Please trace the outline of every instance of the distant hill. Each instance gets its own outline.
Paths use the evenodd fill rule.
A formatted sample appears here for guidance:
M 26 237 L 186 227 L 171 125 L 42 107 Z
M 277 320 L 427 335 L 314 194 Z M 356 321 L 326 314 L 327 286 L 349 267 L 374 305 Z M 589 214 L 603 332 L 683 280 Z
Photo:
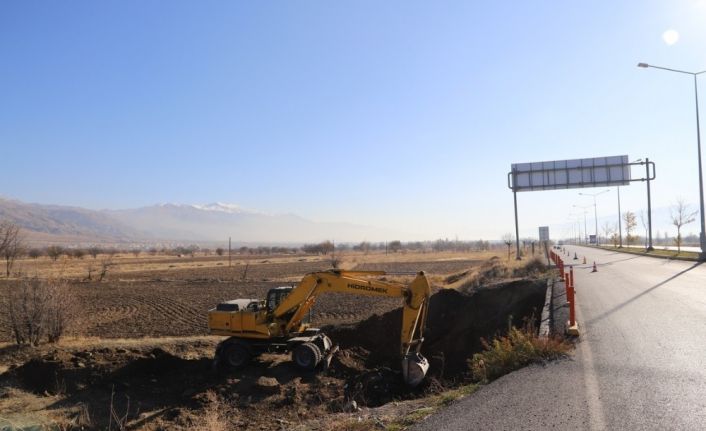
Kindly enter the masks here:
M 23 229 L 30 240 L 39 242 L 120 242 L 145 236 L 141 232 L 118 221 L 109 215 L 96 211 L 76 207 L 52 205 L 29 204 L 14 200 L 0 198 L 0 220 L 8 220 L 18 225 Z
M 340 241 L 382 240 L 395 237 L 395 232 L 347 223 L 328 223 L 314 222 L 292 214 L 275 215 L 244 209 L 232 204 L 217 203 L 204 205 L 164 204 L 133 209 L 97 211 L 76 207 L 24 203 L 20 201 L 0 198 L 0 220 L 9 220 L 21 226 L 32 242 L 74 242 L 78 243 L 97 242 L 136 242 L 187 241 L 198 242 L 225 241 L 230 235 L 235 243 L 294 243 L 313 242 L 329 239 Z
M 221 241 L 230 236 L 238 242 L 271 242 L 290 243 L 311 242 L 329 239 L 341 241 L 361 241 L 365 239 L 386 239 L 393 233 L 380 229 L 347 223 L 328 223 L 314 222 L 293 214 L 269 214 L 240 208 L 231 204 L 214 203 L 207 205 L 186 205 L 166 204 L 126 210 L 106 211 L 110 216 L 122 223 L 139 229 L 159 238 L 182 239 L 213 241 Z

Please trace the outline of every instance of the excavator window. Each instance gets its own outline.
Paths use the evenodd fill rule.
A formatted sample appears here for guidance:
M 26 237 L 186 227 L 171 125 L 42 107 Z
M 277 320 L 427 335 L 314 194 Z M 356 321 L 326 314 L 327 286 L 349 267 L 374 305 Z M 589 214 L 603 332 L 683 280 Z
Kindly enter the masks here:
M 267 297 L 267 306 L 268 312 L 273 312 L 277 308 L 284 298 L 286 298 L 292 290 L 292 287 L 278 287 L 273 289 L 269 290 Z

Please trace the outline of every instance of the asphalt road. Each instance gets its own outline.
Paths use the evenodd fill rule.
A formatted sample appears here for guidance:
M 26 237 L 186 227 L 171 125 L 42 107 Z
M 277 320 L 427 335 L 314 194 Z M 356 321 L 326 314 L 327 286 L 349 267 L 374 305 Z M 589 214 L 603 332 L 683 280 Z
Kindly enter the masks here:
M 569 250 L 587 258 L 589 265 L 575 267 L 578 318 L 581 334 L 574 357 L 544 366 L 532 366 L 503 377 L 418 424 L 413 430 L 566 430 L 570 429 L 613 430 L 706 430 L 706 264 L 658 259 L 567 245 Z M 590 264 L 595 260 L 599 271 L 592 274 Z

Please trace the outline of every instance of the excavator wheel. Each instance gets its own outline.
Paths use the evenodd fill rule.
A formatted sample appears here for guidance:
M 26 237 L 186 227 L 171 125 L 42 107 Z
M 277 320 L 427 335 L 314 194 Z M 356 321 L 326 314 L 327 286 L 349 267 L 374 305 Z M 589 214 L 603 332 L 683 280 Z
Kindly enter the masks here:
M 242 368 L 249 363 L 251 355 L 248 345 L 242 342 L 235 341 L 225 346 L 221 354 L 221 363 L 227 367 L 234 368 Z
M 307 371 L 311 371 L 315 369 L 318 364 L 321 360 L 322 354 L 318 346 L 312 343 L 309 342 L 298 345 L 292 352 L 292 359 L 297 366 Z

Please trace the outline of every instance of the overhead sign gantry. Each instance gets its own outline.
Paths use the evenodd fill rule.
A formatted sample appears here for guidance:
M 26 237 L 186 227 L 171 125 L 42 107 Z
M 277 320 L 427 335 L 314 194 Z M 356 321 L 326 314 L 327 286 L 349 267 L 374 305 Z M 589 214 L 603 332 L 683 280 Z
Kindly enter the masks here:
M 517 203 L 517 192 L 530 191 L 536 191 L 629 185 L 631 181 L 647 181 L 649 238 L 649 247 L 652 248 L 650 186 L 649 181 L 654 180 L 655 174 L 654 163 L 647 160 L 630 163 L 627 155 L 615 156 L 526 163 L 516 163 L 511 165 L 511 170 L 508 174 L 508 186 L 513 192 L 515 217 L 516 259 L 520 260 L 519 233 Z M 644 178 L 632 179 L 631 174 L 632 165 L 646 165 L 646 174 Z

